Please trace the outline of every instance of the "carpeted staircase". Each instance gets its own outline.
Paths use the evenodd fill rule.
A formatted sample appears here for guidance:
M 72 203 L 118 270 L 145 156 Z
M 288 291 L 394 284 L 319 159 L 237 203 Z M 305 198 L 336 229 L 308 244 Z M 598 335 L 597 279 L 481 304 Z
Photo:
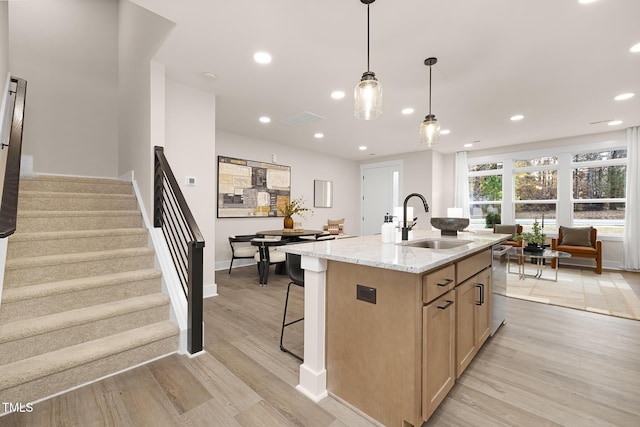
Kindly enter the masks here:
M 0 402 L 32 402 L 176 351 L 178 347 L 178 327 L 170 321 L 169 298 L 161 292 L 161 274 L 154 267 L 154 251 L 148 247 L 148 236 L 130 182 L 106 179 L 53 176 L 34 176 L 21 178 L 16 233 L 9 238 L 2 299 L 0 306 Z

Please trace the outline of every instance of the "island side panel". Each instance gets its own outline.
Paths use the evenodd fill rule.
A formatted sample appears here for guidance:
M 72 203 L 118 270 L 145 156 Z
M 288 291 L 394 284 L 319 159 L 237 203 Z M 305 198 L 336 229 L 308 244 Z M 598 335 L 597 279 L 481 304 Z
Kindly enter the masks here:
M 421 412 L 422 308 L 422 288 L 421 275 L 334 261 L 329 261 L 327 269 L 327 327 L 326 331 L 327 387 L 329 392 L 347 402 L 387 426 L 402 426 L 404 420 L 415 426 L 421 425 Z M 357 299 L 357 284 L 376 289 L 376 304 Z

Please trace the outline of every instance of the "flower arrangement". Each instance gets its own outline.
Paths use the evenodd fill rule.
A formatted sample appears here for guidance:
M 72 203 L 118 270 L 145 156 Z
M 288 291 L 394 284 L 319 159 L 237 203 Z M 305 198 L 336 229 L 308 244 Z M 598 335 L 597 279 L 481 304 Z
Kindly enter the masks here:
M 527 232 L 519 234 L 517 237 L 518 240 L 527 242 L 529 244 L 534 244 L 538 246 L 542 246 L 546 240 L 546 234 L 542 233 L 542 230 L 536 218 L 532 226 L 532 232 Z
M 301 198 L 291 199 L 290 202 L 285 205 L 279 210 L 282 215 L 286 217 L 291 217 L 295 214 L 306 220 L 306 212 L 310 212 L 312 215 L 313 211 L 310 209 L 303 206 L 305 202 L 303 197 L 299 197 Z

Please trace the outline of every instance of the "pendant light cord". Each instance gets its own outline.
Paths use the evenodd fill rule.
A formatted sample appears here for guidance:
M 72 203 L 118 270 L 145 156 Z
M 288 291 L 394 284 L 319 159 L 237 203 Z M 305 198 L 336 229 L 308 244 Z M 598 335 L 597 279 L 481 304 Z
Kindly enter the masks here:
M 430 69 L 429 76 L 429 115 L 431 115 L 431 89 L 432 71 L 432 66 L 429 66 L 429 71 Z
M 370 23 L 369 8 L 369 4 L 367 4 L 367 70 L 369 73 L 370 69 L 370 34 L 369 36 L 370 31 L 369 29 Z

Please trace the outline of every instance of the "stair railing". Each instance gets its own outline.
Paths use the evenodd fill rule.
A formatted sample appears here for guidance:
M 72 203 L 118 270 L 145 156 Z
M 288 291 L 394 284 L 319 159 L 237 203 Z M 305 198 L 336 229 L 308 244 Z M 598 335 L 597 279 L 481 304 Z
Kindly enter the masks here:
M 187 300 L 188 309 L 187 320 L 187 349 L 191 355 L 202 351 L 203 345 L 203 250 L 205 243 L 201 233 L 191 213 L 163 151 L 163 147 L 155 146 L 154 151 L 154 227 L 161 228 L 175 266 Z
M 26 80 L 14 77 L 11 77 L 11 85 L 16 89 L 10 89 L 10 93 L 13 97 L 14 102 L 11 123 L 11 127 L 7 145 L 2 140 L 2 149 L 8 148 L 4 173 L 4 177 L 1 202 L 0 205 L 0 238 L 5 238 L 13 234 L 16 229 L 18 194 L 20 174 L 22 139 L 24 114 L 26 95 Z

